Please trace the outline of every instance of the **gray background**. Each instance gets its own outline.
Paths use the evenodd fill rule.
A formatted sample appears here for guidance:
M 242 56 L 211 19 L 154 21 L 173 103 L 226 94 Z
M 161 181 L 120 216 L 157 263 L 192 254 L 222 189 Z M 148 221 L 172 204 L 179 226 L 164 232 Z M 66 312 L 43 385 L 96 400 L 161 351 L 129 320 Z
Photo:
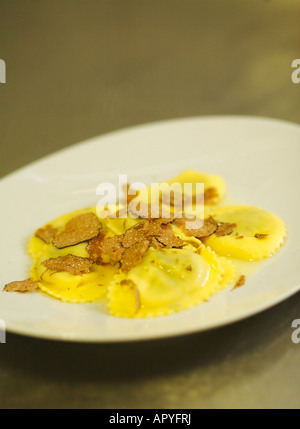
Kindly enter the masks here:
M 0 84 L 0 176 L 58 149 L 93 136 L 124 127 L 165 119 L 199 115 L 240 114 L 272 117 L 300 123 L 300 86 L 291 82 L 292 60 L 300 57 L 300 4 L 298 0 L 109 0 L 0 0 L 0 57 L 7 62 L 7 84 Z M 207 332 L 164 340 L 123 344 L 77 344 L 42 340 L 7 334 L 6 344 L 0 344 L 0 408 L 168 408 L 300 408 L 300 382 L 299 364 L 300 346 L 291 341 L 291 321 L 300 317 L 299 293 L 274 308 L 235 324 Z

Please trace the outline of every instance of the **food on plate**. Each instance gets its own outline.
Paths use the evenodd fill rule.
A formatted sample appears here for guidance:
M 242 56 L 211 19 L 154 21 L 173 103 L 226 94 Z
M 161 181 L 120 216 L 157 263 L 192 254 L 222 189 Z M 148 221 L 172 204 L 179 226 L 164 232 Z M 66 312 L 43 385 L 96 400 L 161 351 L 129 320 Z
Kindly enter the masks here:
M 163 316 L 188 309 L 208 300 L 219 291 L 227 288 L 236 289 L 245 284 L 246 277 L 238 262 L 243 261 L 251 266 L 253 261 L 262 260 L 275 254 L 283 244 L 286 233 L 284 222 L 274 214 L 258 207 L 226 204 L 225 191 L 225 181 L 219 176 L 188 170 L 164 183 L 162 187 L 158 184 L 138 190 L 136 197 L 105 208 L 106 217 L 99 207 L 84 208 L 62 216 L 37 229 L 27 245 L 33 261 L 29 279 L 10 283 L 3 290 L 13 292 L 29 292 L 38 290 L 64 302 L 75 303 L 104 302 L 112 315 L 119 317 L 142 318 Z M 154 204 L 150 192 L 155 198 Z
M 207 238 L 206 244 L 219 254 L 224 256 L 228 256 L 250 261 L 255 260 L 260 260 L 276 253 L 282 244 L 285 236 L 285 225 L 276 215 L 260 208 L 249 206 L 230 206 L 216 209 L 211 212 L 211 216 L 218 222 L 225 222 L 236 226 L 232 230 L 233 233 L 227 234 L 220 237 L 217 232 Z

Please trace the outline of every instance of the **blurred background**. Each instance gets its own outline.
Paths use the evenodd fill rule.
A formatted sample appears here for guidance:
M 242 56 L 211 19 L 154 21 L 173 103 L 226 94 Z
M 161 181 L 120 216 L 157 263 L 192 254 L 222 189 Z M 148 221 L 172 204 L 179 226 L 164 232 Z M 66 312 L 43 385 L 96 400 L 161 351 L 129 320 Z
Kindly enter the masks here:
M 1 147 L 0 176 L 58 149 L 93 136 L 133 125 L 167 119 L 201 115 L 236 114 L 265 116 L 300 122 L 300 85 L 291 83 L 292 60 L 300 57 L 300 0 L 0 0 L 0 58 L 6 61 L 7 83 L 0 85 L 0 143 Z

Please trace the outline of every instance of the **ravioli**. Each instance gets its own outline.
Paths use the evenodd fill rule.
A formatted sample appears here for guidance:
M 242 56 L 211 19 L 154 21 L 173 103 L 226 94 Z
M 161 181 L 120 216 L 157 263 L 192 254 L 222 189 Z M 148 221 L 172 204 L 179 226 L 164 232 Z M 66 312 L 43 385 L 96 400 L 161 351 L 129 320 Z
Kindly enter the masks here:
M 117 267 L 110 265 L 101 265 L 93 264 L 89 272 L 82 274 L 74 275 L 66 271 L 61 272 L 49 269 L 42 264 L 51 258 L 59 258 L 68 255 L 72 255 L 87 259 L 88 257 L 86 247 L 86 243 L 81 243 L 75 246 L 67 247 L 63 249 L 58 249 L 50 244 L 41 254 L 40 247 L 35 237 L 33 237 L 29 244 L 30 253 L 37 256 L 34 264 L 31 270 L 31 278 L 37 281 L 41 290 L 50 295 L 65 302 L 78 303 L 91 302 L 105 298 L 107 291 L 107 286 L 117 272 Z
M 246 278 L 237 261 L 241 260 L 245 264 L 270 257 L 280 249 L 286 236 L 286 229 L 282 220 L 276 215 L 258 207 L 237 205 L 233 206 L 224 205 L 226 189 L 225 181 L 220 176 L 188 170 L 164 183 L 173 187 L 166 200 L 163 187 L 154 203 L 149 197 L 150 186 L 141 190 L 135 200 L 131 198 L 127 204 L 121 203 L 106 208 L 106 217 L 98 207 L 83 208 L 57 218 L 37 230 L 28 243 L 28 252 L 34 260 L 28 280 L 7 285 L 6 290 L 23 292 L 37 289 L 53 298 L 66 302 L 79 304 L 83 303 L 100 302 L 105 304 L 112 316 L 128 318 L 144 318 L 165 316 L 189 309 L 211 299 L 213 295 L 225 289 L 239 287 L 245 283 Z M 123 216 L 107 216 L 107 213 L 116 213 Z M 163 208 L 167 208 L 168 216 L 164 216 Z M 26 287 L 29 283 L 35 287 Z M 180 196 L 177 200 L 177 190 Z
M 197 214 L 203 218 L 205 213 L 209 213 L 210 208 L 214 206 L 224 197 L 226 189 L 226 185 L 222 177 L 216 175 L 204 173 L 200 173 L 194 170 L 186 170 L 177 176 L 164 182 L 153 184 L 138 191 L 138 195 L 136 199 L 130 203 L 131 213 L 144 214 L 143 206 L 147 206 L 151 204 L 151 208 L 147 212 L 147 216 L 158 212 L 168 218 L 170 213 L 180 215 L 184 213 L 188 215 L 193 215 Z
M 175 177 L 166 182 L 170 185 L 177 183 L 183 186 L 186 184 L 191 184 L 191 196 L 196 196 L 197 192 L 197 184 L 202 184 L 204 192 L 204 204 L 209 206 L 217 204 L 220 200 L 224 197 L 226 189 L 226 185 L 224 179 L 219 176 L 211 174 L 203 173 L 193 170 L 187 170 Z
M 189 308 L 209 299 L 213 294 L 227 286 L 233 277 L 234 271 L 231 264 L 224 263 L 223 259 L 217 257 L 215 253 L 208 248 L 204 248 L 200 254 L 190 249 L 166 249 L 158 252 L 150 248 L 141 263 L 127 274 L 119 274 L 109 287 L 108 299 L 111 313 L 121 317 L 155 317 L 174 313 Z
M 228 207 L 223 207 L 211 212 L 210 215 L 216 220 L 220 222 L 225 222 L 234 225 L 232 233 L 218 237 L 216 232 L 206 239 L 206 245 L 208 245 L 220 255 L 227 256 L 250 261 L 259 260 L 271 256 L 278 251 L 286 236 L 286 230 L 283 221 L 274 214 L 260 208 L 251 206 L 232 206 Z

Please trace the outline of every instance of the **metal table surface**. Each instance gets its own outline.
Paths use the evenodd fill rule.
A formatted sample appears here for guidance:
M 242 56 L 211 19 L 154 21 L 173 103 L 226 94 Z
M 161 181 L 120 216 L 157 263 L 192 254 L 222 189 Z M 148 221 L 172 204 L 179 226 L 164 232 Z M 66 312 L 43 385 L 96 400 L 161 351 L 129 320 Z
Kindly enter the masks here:
M 28 163 L 54 151 L 93 136 L 130 126 L 172 118 L 224 114 L 240 114 L 277 118 L 300 123 L 300 86 L 291 81 L 292 60 L 300 57 L 300 4 L 298 0 L 210 0 L 113 0 L 51 0 L 0 0 L 0 56 L 6 63 L 6 83 L 0 85 L 0 171 L 1 177 Z M 168 339 L 116 344 L 84 344 L 45 340 L 7 333 L 6 344 L 0 344 L 0 408 L 176 408 L 300 408 L 300 375 L 299 368 L 300 346 L 291 341 L 291 322 L 300 317 L 299 293 L 274 307 L 242 321 L 209 331 Z

